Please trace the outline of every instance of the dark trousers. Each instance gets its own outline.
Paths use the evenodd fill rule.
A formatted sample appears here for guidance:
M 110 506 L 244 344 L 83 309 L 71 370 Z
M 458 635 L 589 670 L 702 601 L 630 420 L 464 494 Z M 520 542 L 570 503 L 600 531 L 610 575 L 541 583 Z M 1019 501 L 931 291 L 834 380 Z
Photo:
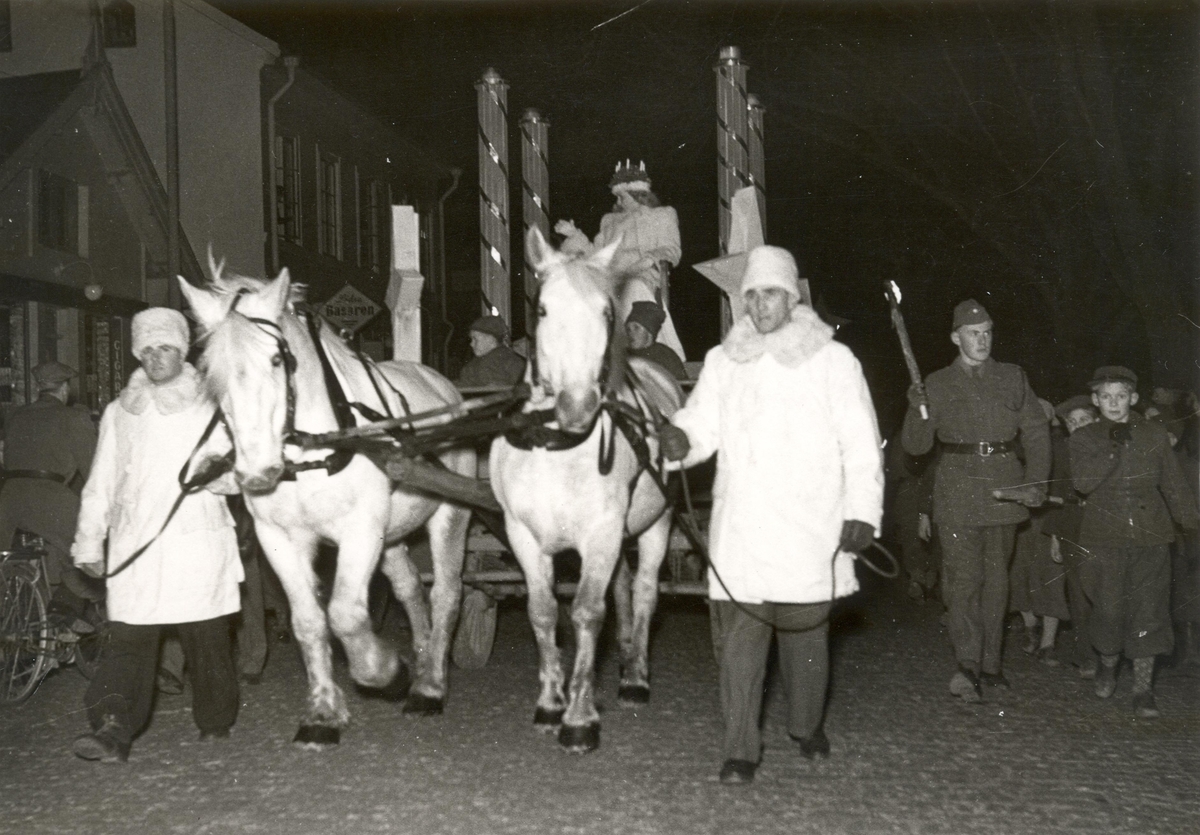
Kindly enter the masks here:
M 1066 592 L 1071 624 L 1070 640 L 1070 657 L 1073 664 L 1082 667 L 1094 664 L 1096 659 L 1092 644 L 1090 628 L 1093 602 L 1096 596 L 1097 571 L 1095 561 L 1091 555 L 1075 544 L 1060 540 L 1060 545 L 1066 577 Z
M 1136 547 L 1094 547 L 1089 550 L 1096 564 L 1097 588 L 1091 620 L 1092 645 L 1103 655 L 1123 653 L 1129 658 L 1141 658 L 1170 653 L 1175 642 L 1170 614 L 1171 563 L 1168 545 Z
M 999 673 L 1001 668 L 1003 631 L 1008 599 L 1009 567 L 1015 539 L 1015 525 L 979 527 L 946 525 L 939 526 L 938 535 L 943 554 L 943 598 L 948 610 L 950 635 L 958 664 L 974 672 Z
M 99 729 L 107 715 L 115 716 L 123 727 L 127 743 L 147 726 L 152 710 L 163 626 L 110 622 L 98 669 L 85 694 L 84 702 L 92 729 Z M 193 719 L 201 731 L 210 733 L 228 730 L 235 722 L 238 706 L 237 678 L 232 656 L 229 616 L 177 625 L 192 684 Z
M 720 656 L 720 692 L 724 729 L 723 758 L 759 762 L 762 745 L 760 723 L 765 675 L 772 634 L 777 638 L 781 677 L 788 704 L 788 732 L 795 737 L 810 738 L 821 725 L 826 697 L 829 665 L 828 638 L 830 603 L 804 604 L 765 603 L 736 605 L 728 601 L 713 601 L 713 613 L 719 625 L 723 646 Z

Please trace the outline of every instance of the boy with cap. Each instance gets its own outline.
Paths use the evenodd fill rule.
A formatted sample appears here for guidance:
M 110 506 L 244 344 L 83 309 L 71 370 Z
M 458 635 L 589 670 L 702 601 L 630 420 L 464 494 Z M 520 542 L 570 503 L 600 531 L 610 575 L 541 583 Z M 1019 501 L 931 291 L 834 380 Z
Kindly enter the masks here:
M 1171 574 L 1169 547 L 1176 537 L 1174 524 L 1193 531 L 1200 523 L 1196 502 L 1173 453 L 1166 430 L 1161 425 L 1145 420 L 1130 408 L 1138 402 L 1136 374 L 1124 366 L 1099 367 L 1091 380 L 1092 400 L 1100 413 L 1100 420 L 1075 432 L 1070 439 L 1072 475 L 1075 488 L 1087 497 L 1081 520 L 1080 544 L 1095 562 L 1097 581 L 1090 635 L 1101 662 L 1095 681 L 1096 696 L 1109 699 L 1115 691 L 1120 654 L 1133 660 L 1133 707 L 1138 716 L 1151 718 L 1159 715 L 1153 692 L 1154 656 L 1171 652 L 1174 644 L 1169 602 Z
M 13 411 L 6 424 L 5 468 L 0 497 L 0 550 L 11 548 L 17 528 L 43 537 L 50 551 L 46 566 L 56 609 L 68 616 L 81 616 L 87 600 L 103 597 L 103 587 L 90 581 L 71 565 L 68 555 L 79 509 L 78 486 L 88 478 L 96 445 L 96 429 L 85 406 L 69 404 L 71 379 L 77 376 L 75 370 L 63 363 L 52 361 L 37 366 L 32 372 L 39 399 Z
M 659 435 L 664 456 L 692 467 L 719 452 L 710 527 L 711 565 L 709 588 L 720 667 L 720 696 L 724 727 L 722 783 L 747 783 L 753 779 L 761 753 L 760 716 L 765 672 L 772 635 L 777 639 L 781 672 L 789 706 L 786 728 L 805 758 L 828 755 L 831 747 L 822 726 L 828 681 L 828 619 L 834 600 L 858 590 L 852 556 L 870 545 L 881 521 L 883 490 L 881 442 L 872 401 L 858 360 L 811 308 L 799 303 L 798 269 L 792 255 L 779 247 L 761 246 L 750 251 L 741 287 L 747 310 L 717 347 L 709 351 L 695 390 Z
M 197 370 L 185 360 L 190 338 L 187 323 L 180 311 L 152 307 L 136 314 L 132 321 L 132 348 L 142 366 L 103 414 L 94 464 L 83 494 L 72 554 L 76 565 L 92 576 L 106 576 L 109 638 L 102 651 L 99 668 L 84 697 L 92 732 L 75 739 L 73 753 L 86 760 L 125 761 L 132 741 L 150 720 L 162 627 L 176 624 L 191 675 L 193 690 L 193 715 L 202 739 L 227 737 L 238 708 L 237 676 L 232 655 L 229 616 L 239 610 L 239 582 L 244 578 L 233 523 L 224 498 L 204 490 L 187 496 L 166 523 L 180 491 L 177 476 L 192 459 L 203 461 L 204 453 L 192 454 L 215 410 Z
M 504 343 L 507 333 L 507 325 L 499 315 L 486 315 L 477 319 L 470 327 L 470 342 L 474 357 L 463 367 L 457 384 L 463 388 L 494 386 L 511 387 L 520 382 L 524 374 L 525 360 Z
M 687 380 L 687 373 L 685 367 L 678 354 L 666 345 L 655 341 L 666 316 L 665 312 L 656 302 L 638 301 L 632 304 L 630 313 L 625 322 L 625 330 L 629 345 L 629 355 L 642 358 L 656 363 L 678 380 Z
M 951 365 L 928 376 L 925 397 L 914 387 L 909 389 L 909 407 L 902 429 L 903 448 L 912 455 L 923 455 L 940 443 L 934 478 L 933 517 L 943 555 L 943 592 L 958 669 L 949 682 L 951 694 L 974 703 L 982 698 L 981 683 L 1007 688 L 1009 684 L 1001 672 L 1003 629 L 1008 600 L 1009 569 L 1017 525 L 1029 518 L 1028 507 L 1042 504 L 1050 465 L 1050 445 L 1046 416 L 1021 367 L 992 360 L 993 321 L 983 306 L 972 298 L 955 307 L 951 340 L 960 353 Z M 1023 490 L 1022 503 L 997 499 L 993 491 L 1016 488 Z M 921 405 L 927 406 L 928 420 L 921 415 Z M 1017 434 L 1025 462 L 1018 455 Z

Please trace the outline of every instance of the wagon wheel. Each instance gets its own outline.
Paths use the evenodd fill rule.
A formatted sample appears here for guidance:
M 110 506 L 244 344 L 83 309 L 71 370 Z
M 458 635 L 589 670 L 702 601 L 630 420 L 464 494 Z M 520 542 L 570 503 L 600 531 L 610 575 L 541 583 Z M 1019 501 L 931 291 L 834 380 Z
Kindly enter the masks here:
M 3 573 L 3 595 L 0 599 L 0 704 L 21 704 L 34 692 L 49 668 L 51 635 L 47 618 L 46 603 L 40 590 L 32 579 L 21 572 Z
M 480 589 L 470 588 L 464 594 L 458 625 L 455 635 L 452 650 L 452 658 L 457 667 L 464 669 L 479 669 L 485 666 L 489 658 L 493 647 L 497 625 L 497 602 L 489 595 Z

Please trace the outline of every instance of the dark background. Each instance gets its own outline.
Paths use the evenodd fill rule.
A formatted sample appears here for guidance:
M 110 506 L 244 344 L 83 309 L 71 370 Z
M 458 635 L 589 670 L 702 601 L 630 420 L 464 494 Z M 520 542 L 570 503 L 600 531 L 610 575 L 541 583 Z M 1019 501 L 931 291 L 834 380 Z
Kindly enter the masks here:
M 955 356 L 948 338 L 953 304 L 971 295 L 985 304 L 996 321 L 996 358 L 1025 365 L 1037 393 L 1056 402 L 1079 390 L 1095 366 L 1115 361 L 1132 367 L 1150 384 L 1195 388 L 1197 349 L 1197 109 L 1200 8 L 1195 3 L 833 2 L 454 2 L 216 2 L 217 6 L 301 56 L 301 66 L 330 81 L 464 174 L 461 186 L 448 202 L 448 265 L 461 276 L 478 272 L 476 81 L 490 65 L 509 83 L 510 171 L 519 179 L 518 119 L 533 106 L 550 122 L 551 218 L 572 218 L 591 235 L 612 202 L 606 183 L 616 160 L 645 160 L 657 194 L 680 213 L 684 257 L 672 276 L 672 309 L 691 360 L 719 341 L 718 293 L 689 265 L 717 255 L 717 179 L 714 63 L 722 46 L 738 45 L 748 66 L 748 88 L 766 107 L 767 240 L 795 252 L 818 300 L 850 322 L 839 333 L 863 361 L 886 430 L 899 415 L 907 382 L 882 291 L 883 279 L 897 280 L 921 369 L 928 374 Z M 459 283 L 458 317 L 468 322 L 478 311 L 473 279 Z M 520 202 L 509 203 L 519 236 Z

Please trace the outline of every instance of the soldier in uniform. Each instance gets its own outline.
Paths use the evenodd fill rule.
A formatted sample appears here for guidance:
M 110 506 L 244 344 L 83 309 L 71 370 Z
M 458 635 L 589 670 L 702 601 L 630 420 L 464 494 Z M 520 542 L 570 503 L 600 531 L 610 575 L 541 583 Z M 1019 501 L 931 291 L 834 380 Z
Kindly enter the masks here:
M 87 409 L 80 405 L 69 405 L 70 381 L 76 374 L 75 370 L 60 362 L 46 362 L 32 369 L 39 399 L 14 411 L 7 421 L 5 467 L 0 497 L 0 549 L 10 548 L 17 528 L 41 536 L 48 544 L 47 576 L 54 590 L 54 602 L 76 616 L 82 613 L 84 600 L 103 597 L 103 585 L 92 581 L 72 566 L 67 556 L 74 535 L 79 506 L 78 489 L 89 475 L 98 435 Z
M 524 374 L 525 360 L 504 343 L 508 333 L 506 324 L 500 316 L 489 315 L 478 318 L 471 326 L 470 331 L 471 346 L 474 357 L 463 368 L 457 384 L 463 388 L 490 386 L 513 386 L 520 382 Z
M 1003 629 L 1008 597 L 1008 569 L 1013 550 L 1016 526 L 1029 518 L 1028 507 L 1042 504 L 1051 461 L 1047 419 L 1020 366 L 992 360 L 993 322 L 987 311 L 976 300 L 967 300 L 955 307 L 951 340 L 960 350 L 955 362 L 927 377 L 925 397 L 913 386 L 902 432 L 903 448 L 912 455 L 924 455 L 940 442 L 934 482 L 933 517 L 943 555 L 943 591 L 958 668 L 950 682 L 950 693 L 968 702 L 982 699 L 981 682 L 994 686 L 1009 687 L 1000 669 Z M 995 490 L 1021 490 L 1021 502 L 998 500 Z M 919 413 L 922 404 L 927 405 L 928 420 Z M 1025 459 L 1018 457 L 1018 434 Z

